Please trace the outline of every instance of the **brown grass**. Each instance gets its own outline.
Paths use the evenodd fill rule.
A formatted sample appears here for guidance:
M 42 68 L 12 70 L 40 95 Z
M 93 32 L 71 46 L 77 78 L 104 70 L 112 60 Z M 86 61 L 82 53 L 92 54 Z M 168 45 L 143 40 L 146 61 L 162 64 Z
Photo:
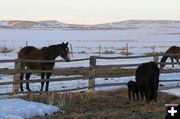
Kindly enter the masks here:
M 4 47 L 0 47 L 0 53 L 8 53 L 13 51 L 14 50 Z
M 134 53 L 123 51 L 122 51 L 118 54 L 125 55 L 132 55 Z
M 106 50 L 107 51 L 102 52 L 102 54 L 115 54 L 115 52 L 114 51 L 110 51 Z
M 31 118 L 34 119 L 163 119 L 165 115 L 165 107 L 164 105 L 168 103 L 180 103 L 180 100 L 175 96 L 170 95 L 163 93 L 158 93 L 158 103 L 152 102 L 148 104 L 145 101 L 141 102 L 142 101 L 137 102 L 129 101 L 128 98 L 127 93 L 127 89 L 118 89 L 120 90 L 106 91 L 97 91 L 93 93 L 78 92 L 76 93 L 52 93 L 37 95 L 28 95 L 23 98 L 30 100 L 41 102 L 58 106 L 66 112 L 67 113 L 63 114 L 58 113 L 51 116 L 37 117 Z

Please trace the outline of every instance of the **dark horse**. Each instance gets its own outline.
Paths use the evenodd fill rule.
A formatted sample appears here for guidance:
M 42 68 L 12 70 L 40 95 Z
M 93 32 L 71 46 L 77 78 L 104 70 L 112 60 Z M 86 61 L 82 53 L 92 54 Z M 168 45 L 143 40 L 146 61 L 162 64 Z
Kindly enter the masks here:
M 159 72 L 160 72 L 158 67 L 156 63 L 154 62 L 146 62 L 148 63 L 144 63 L 139 66 L 136 71 L 136 81 L 139 88 L 140 93 L 142 101 L 144 98 L 144 93 L 145 95 L 146 102 L 151 102 L 149 101 L 153 100 L 157 101 L 157 95 L 159 80 Z
M 69 53 L 68 42 L 66 43 L 63 42 L 62 44 L 52 45 L 48 47 L 44 47 L 40 49 L 38 49 L 35 47 L 31 46 L 27 46 L 21 49 L 18 54 L 18 59 L 23 60 L 54 60 L 59 56 L 61 56 L 64 60 L 68 62 L 70 59 Z M 21 69 L 25 69 L 26 66 L 28 68 L 26 69 L 37 70 L 52 70 L 55 64 L 55 62 L 42 63 L 36 62 L 38 63 L 26 62 L 21 62 Z M 49 79 L 51 75 L 51 72 L 48 73 L 41 73 L 41 79 L 44 79 L 45 75 L 46 74 L 46 79 Z M 26 80 L 29 80 L 31 73 L 26 73 Z M 47 81 L 46 84 L 46 89 L 44 90 L 48 91 L 49 83 L 49 81 Z M 30 91 L 31 91 L 29 87 L 29 83 L 26 83 L 26 89 Z M 41 85 L 41 91 L 43 91 L 44 82 L 42 82 Z M 20 78 L 22 81 L 23 79 L 24 74 L 22 72 Z M 21 91 L 23 91 L 23 85 L 21 82 L 20 87 Z
M 134 101 L 136 100 L 139 100 L 139 89 L 136 82 L 132 81 L 129 81 L 127 85 L 128 87 L 128 96 L 130 101 L 132 96 Z
M 171 46 L 164 54 L 164 55 L 161 60 L 161 63 L 167 62 L 166 61 L 169 56 L 170 58 L 172 63 L 172 67 L 174 67 L 173 60 L 174 58 L 177 62 L 178 64 L 179 62 L 178 58 L 179 59 L 180 59 L 180 55 L 178 56 L 171 56 L 170 54 L 180 53 L 180 47 L 175 46 Z M 162 70 L 164 68 L 165 64 L 161 64 L 160 65 L 160 69 Z

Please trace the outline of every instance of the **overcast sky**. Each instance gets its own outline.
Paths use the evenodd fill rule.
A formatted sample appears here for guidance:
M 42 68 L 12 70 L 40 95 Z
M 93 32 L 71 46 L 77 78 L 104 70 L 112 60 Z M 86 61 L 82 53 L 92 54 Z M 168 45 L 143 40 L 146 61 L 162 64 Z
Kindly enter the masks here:
M 3 20 L 15 20 L 13 19 L 20 20 L 58 20 L 67 23 L 89 24 L 104 23 L 109 22 L 127 20 L 132 19 L 149 20 L 147 19 L 156 20 L 180 20 L 180 0 L 0 0 L 0 19 Z

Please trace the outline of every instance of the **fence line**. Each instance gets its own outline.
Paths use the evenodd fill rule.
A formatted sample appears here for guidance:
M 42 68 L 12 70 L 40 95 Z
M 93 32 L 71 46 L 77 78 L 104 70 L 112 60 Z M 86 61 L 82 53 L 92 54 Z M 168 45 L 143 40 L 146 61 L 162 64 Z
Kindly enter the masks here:
M 0 69 L 1 74 L 8 74 L 23 73 L 48 73 L 50 72 L 54 74 L 60 74 L 57 72 L 61 72 L 65 73 L 63 72 L 68 72 L 70 68 L 69 67 L 67 68 L 56 69 L 50 70 L 32 70 L 26 69 L 22 70 L 18 69 L 20 70 L 14 69 Z M 130 67 L 136 67 L 140 65 L 142 63 L 136 63 L 134 64 L 128 64 L 112 65 L 97 65 L 93 67 L 95 68 L 115 68 Z M 91 67 L 73 67 L 74 70 L 82 69 L 87 70 L 91 69 L 89 68 Z M 157 62 L 157 64 L 159 64 L 172 65 L 172 64 L 171 62 L 161 63 L 162 62 Z M 172 68 L 172 72 L 176 72 L 180 71 L 180 69 L 173 70 Z M 173 62 L 175 63 L 173 63 L 175 66 L 175 64 L 179 64 L 180 66 L 180 63 Z
M 36 91 L 26 92 L 28 91 L 23 92 L 19 92 L 19 94 L 27 94 L 40 93 L 44 93 L 59 92 L 64 92 L 77 91 L 92 88 L 88 86 L 85 86 L 83 87 L 74 88 L 70 89 L 56 90 L 46 92 L 40 91 Z M 94 85 L 95 88 L 102 87 L 116 86 L 127 85 L 127 82 L 123 82 L 121 83 L 111 83 L 97 84 Z M 160 80 L 160 82 L 179 82 L 180 80 Z M 0 97 L 2 95 L 13 95 L 13 93 L 0 93 Z M 1 82 L 0 85 L 4 83 L 7 83 L 5 82 Z M 36 82 L 29 82 L 32 83 L 38 83 Z M 12 82 L 8 84 L 13 84 L 13 82 Z M 23 81 L 21 82 L 25 82 L 27 81 Z
M 147 55 L 131 56 L 124 56 L 114 57 L 110 57 L 94 56 L 90 56 L 95 58 L 98 59 L 102 59 L 106 60 L 110 59 L 108 60 L 117 59 L 126 59 L 141 58 L 145 58 L 157 56 L 170 56 L 168 57 L 172 56 L 170 57 L 176 56 L 180 56 L 180 53 L 172 53 L 174 54 L 170 53 L 168 53 L 164 54 Z M 13 59 L 9 59 L 7 60 L 0 60 L 0 63 L 4 63 L 15 62 L 27 62 L 40 63 L 44 63 L 59 62 L 66 62 L 63 60 L 27 60 Z M 83 58 L 81 59 L 74 59 L 70 60 L 70 62 L 85 61 L 90 60 L 90 58 Z
M 7 60 L 0 60 L 0 63 L 8 63 L 13 62 L 11 63 L 15 62 L 19 62 L 18 63 L 22 62 L 35 63 L 46 63 L 59 62 L 66 62 L 63 60 L 27 60 L 13 59 L 9 59 Z M 90 59 L 91 58 L 84 58 L 82 59 L 73 59 L 69 62 L 85 61 L 86 61 Z
M 83 68 L 89 71 L 88 76 L 73 77 L 67 78 L 58 78 L 44 79 L 28 80 L 24 80 L 20 81 L 20 73 L 30 73 L 28 72 L 35 73 L 49 73 L 47 72 L 58 73 L 62 71 L 62 70 L 69 71 L 71 70 L 67 69 L 63 69 L 45 70 L 21 70 L 20 67 L 20 62 L 31 62 L 35 63 L 39 62 L 43 63 L 56 62 L 65 62 L 62 60 L 47 60 L 49 61 L 41 60 L 19 60 L 15 59 L 7 60 L 0 60 L 0 63 L 4 63 L 15 62 L 15 68 L 10 70 L 8 69 L 4 69 L 0 70 L 1 73 L 6 74 L 14 74 L 14 81 L 12 82 L 1 82 L 0 85 L 6 85 L 13 84 L 13 94 L 18 94 L 19 92 L 19 84 L 22 83 L 33 83 L 51 81 L 49 82 L 60 81 L 67 81 L 74 80 L 85 79 L 85 78 L 89 80 L 88 82 L 88 86 L 82 88 L 78 88 L 63 90 L 65 91 L 72 90 L 89 89 L 89 91 L 94 91 L 95 87 L 114 86 L 121 85 L 125 85 L 128 83 L 117 83 L 99 84 L 95 84 L 95 78 L 116 77 L 134 76 L 133 74 L 117 75 L 113 75 L 109 74 L 105 75 L 96 75 L 96 69 L 99 68 L 113 68 L 118 67 L 116 68 L 127 67 L 135 67 L 140 65 L 141 63 L 128 64 L 112 65 L 96 65 L 96 60 L 105 59 L 105 60 L 122 59 L 144 58 L 149 57 L 155 57 L 154 59 L 159 59 L 157 58 L 156 57 L 160 56 L 164 56 L 162 55 L 158 54 L 155 54 L 151 55 L 136 56 L 120 57 L 107 57 L 91 56 L 90 58 L 78 59 L 71 60 L 71 62 L 84 61 L 90 60 L 89 61 L 89 67 L 85 67 Z M 163 82 L 169 82 L 180 81 L 180 80 L 160 80 Z M 157 62 L 157 64 L 162 64 L 171 65 L 173 64 L 169 62 L 163 63 Z M 171 56 L 175 56 L 180 55 L 180 54 L 165 54 L 164 57 L 166 55 Z M 172 70 L 175 72 L 180 72 L 180 70 Z M 180 64 L 180 63 L 172 63 L 175 64 Z M 60 91 L 56 91 L 59 92 L 64 91 L 62 90 Z M 74 75 L 76 74 L 71 74 Z

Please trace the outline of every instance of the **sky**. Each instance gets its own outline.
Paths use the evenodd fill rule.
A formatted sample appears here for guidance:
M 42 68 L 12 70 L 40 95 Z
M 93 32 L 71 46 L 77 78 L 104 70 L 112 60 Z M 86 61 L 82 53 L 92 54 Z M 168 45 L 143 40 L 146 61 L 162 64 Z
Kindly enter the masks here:
M 129 20 L 133 20 L 131 19 L 138 20 L 180 20 L 180 0 L 0 0 L 0 20 L 36 20 L 34 21 L 42 20 L 56 20 L 67 23 L 86 24 L 92 24 L 112 22 L 116 21 Z

